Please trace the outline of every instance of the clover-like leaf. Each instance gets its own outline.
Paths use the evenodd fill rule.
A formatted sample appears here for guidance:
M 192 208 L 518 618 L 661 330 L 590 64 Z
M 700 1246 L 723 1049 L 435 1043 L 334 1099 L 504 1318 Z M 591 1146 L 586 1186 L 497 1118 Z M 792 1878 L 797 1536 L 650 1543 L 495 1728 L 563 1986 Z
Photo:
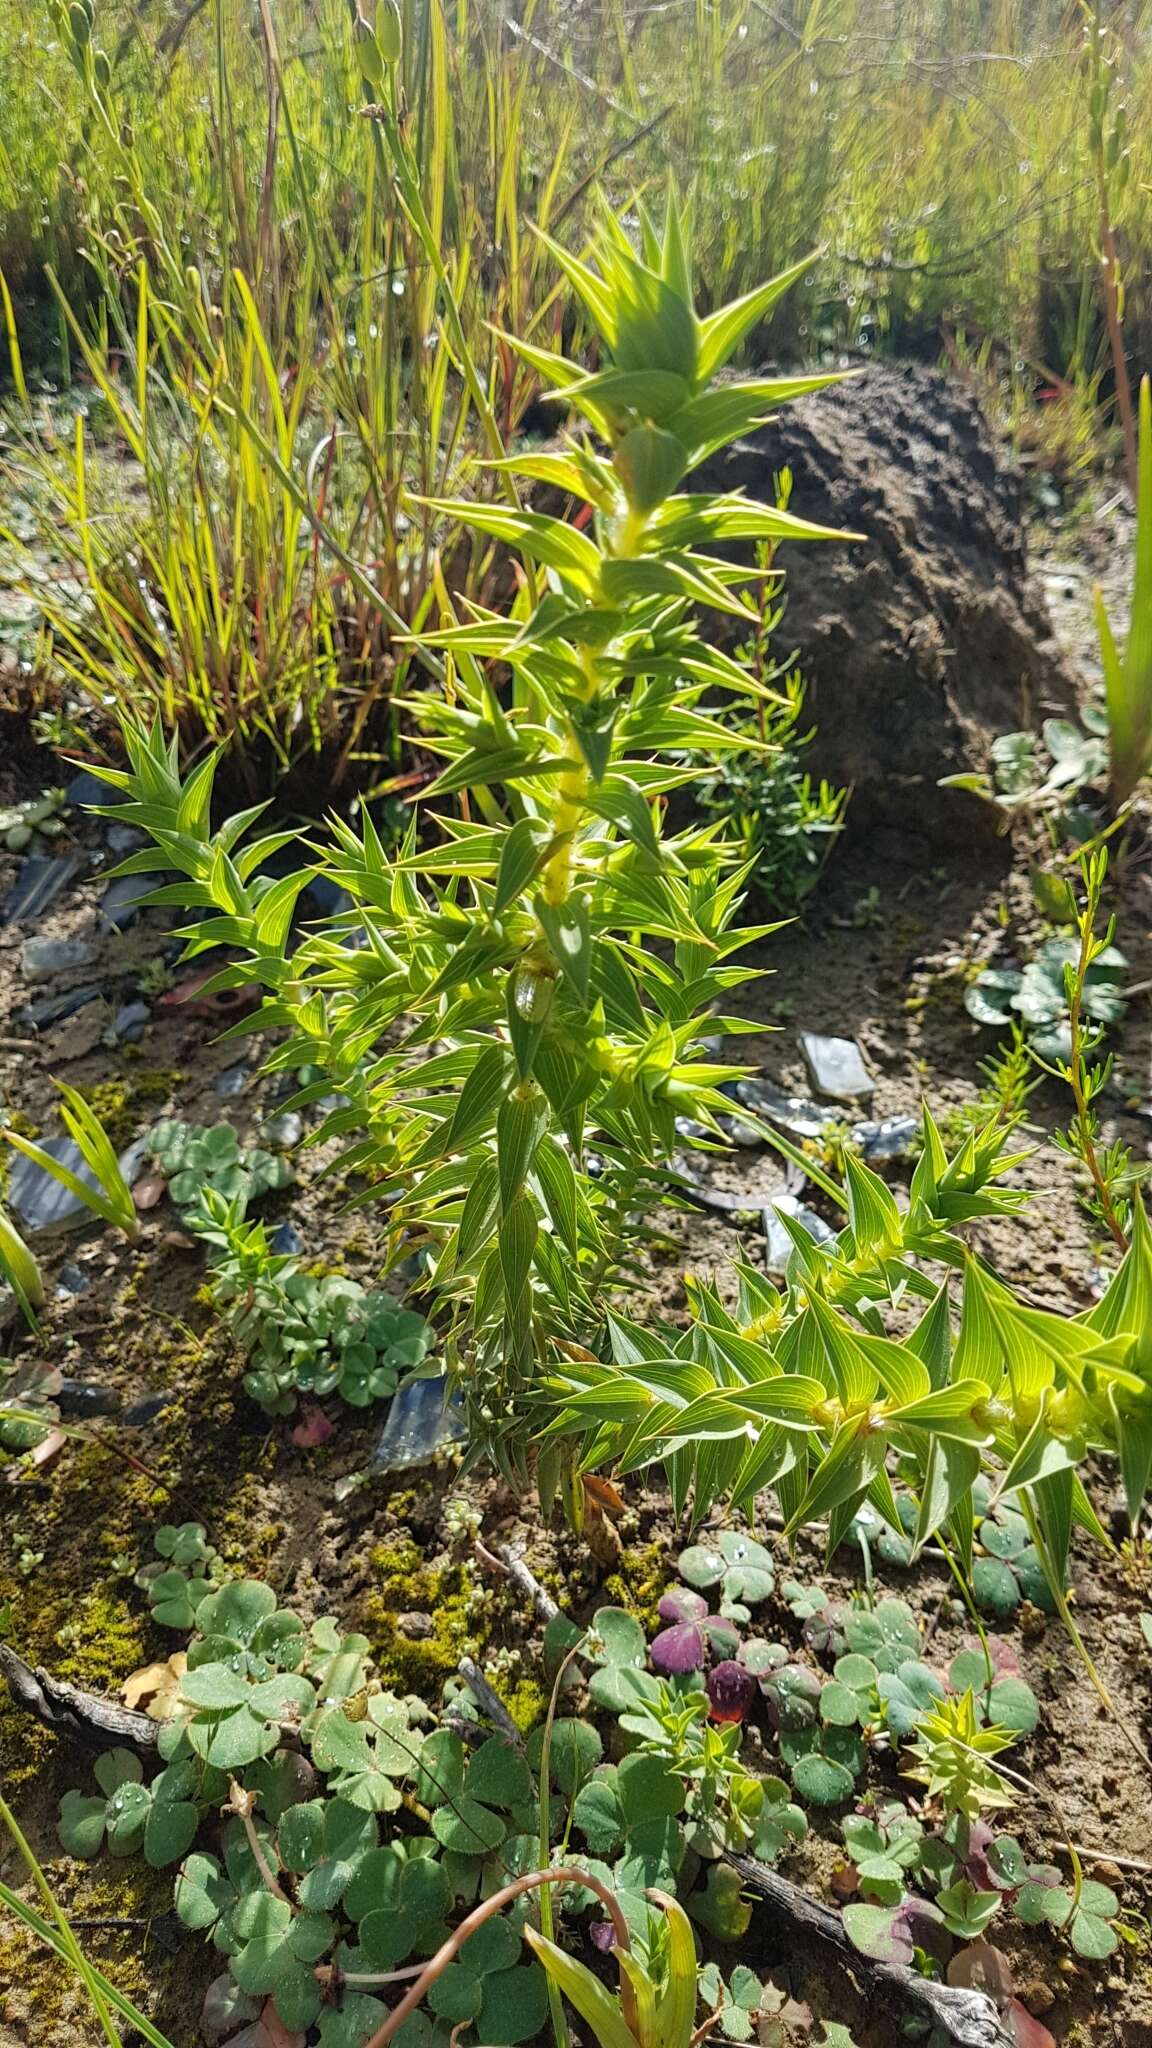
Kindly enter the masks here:
M 709 1865 L 704 1891 L 693 1891 L 686 1903 L 690 1916 L 717 1939 L 727 1941 L 740 1939 L 747 1929 L 751 1916 L 751 1903 L 743 1897 L 740 1876 L 731 1866 L 722 1863 Z
M 188 1856 L 179 1874 L 174 1891 L 174 1907 L 182 1922 L 193 1931 L 205 1932 L 211 1930 L 236 1901 L 236 1888 L 214 1855 L 198 1852 Z
M 599 1734 L 589 1722 L 573 1718 L 560 1718 L 553 1722 L 549 1750 L 549 1772 L 551 1783 L 570 1796 L 574 1796 L 591 1776 L 602 1757 L 603 1747 Z M 529 1736 L 526 1748 L 527 1761 L 537 1773 L 541 1769 L 544 1741 L 544 1727 L 539 1727 Z M 526 1794 L 505 1803 L 518 1805 Z
M 841 1763 L 817 1750 L 799 1757 L 791 1767 L 791 1775 L 793 1786 L 800 1796 L 815 1805 L 830 1806 L 842 1803 L 852 1796 L 854 1781 L 853 1773 Z

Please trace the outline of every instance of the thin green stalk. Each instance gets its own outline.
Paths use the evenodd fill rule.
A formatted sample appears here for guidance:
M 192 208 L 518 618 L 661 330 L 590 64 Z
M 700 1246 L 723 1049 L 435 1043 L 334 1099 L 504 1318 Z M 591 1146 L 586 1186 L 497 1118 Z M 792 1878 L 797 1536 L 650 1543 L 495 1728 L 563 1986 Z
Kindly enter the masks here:
M 1129 1745 L 1146 1768 L 1152 1771 L 1152 1761 L 1125 1717 L 1120 1712 L 1107 1688 L 1081 1635 L 1070 1608 L 1060 1574 L 1057 1570 L 1028 1490 L 1024 1488 L 1020 1494 L 1020 1509 L 1037 1552 L 1060 1619 L 1100 1701 L 1120 1729 Z
M 539 1836 L 539 1860 L 542 1868 L 548 1868 L 551 1861 L 550 1757 L 553 1728 L 562 1683 L 569 1665 L 579 1653 L 586 1638 L 583 1634 L 561 1662 L 553 1686 L 544 1727 L 538 1781 L 540 1821 Z M 548 1974 L 547 1989 L 550 2015 L 556 2048 L 570 2048 L 570 2033 L 559 1988 Z M 540 1890 L 539 1908 L 542 1932 L 548 1940 L 556 1940 L 551 1888 L 543 1885 Z
M 114 2024 L 105 1995 L 105 1981 L 88 1961 L 43 1871 L 7 1802 L 0 1796 L 0 1822 L 10 1836 L 56 1926 L 56 1940 L 46 1928 L 45 1936 L 82 1981 L 104 2037 L 110 2048 L 122 2048 L 121 2038 Z M 26 1918 L 30 1910 L 5 1886 L 0 1891 L 7 1904 L 22 1917 Z M 159 2037 L 161 2048 L 172 2048 Z M 112 1987 L 106 1986 L 110 1996 Z
M 959 1590 L 978 1637 L 985 1661 L 986 1675 L 986 1699 L 995 1680 L 995 1668 L 991 1653 L 988 1635 L 978 1611 L 970 1584 L 941 1529 L 937 1534 L 937 1541 Z

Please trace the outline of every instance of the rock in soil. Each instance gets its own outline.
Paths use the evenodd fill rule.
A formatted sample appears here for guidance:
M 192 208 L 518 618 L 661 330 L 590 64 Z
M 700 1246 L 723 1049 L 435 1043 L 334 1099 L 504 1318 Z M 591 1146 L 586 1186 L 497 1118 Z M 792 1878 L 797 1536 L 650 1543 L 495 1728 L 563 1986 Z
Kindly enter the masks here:
M 991 740 L 1047 715 L 1074 712 L 1074 683 L 1056 647 L 1043 597 L 1029 581 L 1020 478 L 1001 461 L 975 398 L 936 372 L 911 365 L 875 364 L 865 374 L 790 407 L 702 468 L 697 484 L 772 499 L 774 474 L 787 466 L 794 477 L 790 510 L 801 517 L 864 536 L 860 543 L 786 545 L 780 550 L 788 607 L 777 637 L 781 653 L 794 649 L 808 682 L 807 711 L 817 730 L 808 763 L 815 773 L 853 787 L 848 829 L 855 832 L 882 824 L 936 842 L 995 841 L 996 814 L 971 793 L 939 788 L 941 777 L 987 767 Z

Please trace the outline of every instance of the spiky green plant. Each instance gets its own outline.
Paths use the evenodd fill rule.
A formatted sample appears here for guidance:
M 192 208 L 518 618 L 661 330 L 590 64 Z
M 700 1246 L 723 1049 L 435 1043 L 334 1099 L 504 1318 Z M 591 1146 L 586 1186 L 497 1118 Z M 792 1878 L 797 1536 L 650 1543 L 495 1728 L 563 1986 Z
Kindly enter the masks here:
M 765 687 L 703 637 L 694 615 L 700 603 L 748 619 L 747 569 L 709 550 L 740 538 L 836 539 L 773 505 L 678 488 L 689 469 L 785 401 L 834 380 L 828 376 L 721 382 L 723 365 L 803 266 L 702 320 L 694 310 L 684 213 L 670 200 L 662 232 L 641 212 L 639 253 L 605 210 L 594 266 L 548 244 L 600 334 L 599 371 L 511 336 L 505 339 L 602 439 L 572 432 L 560 452 L 511 458 L 501 467 L 583 503 L 578 520 L 473 498 L 433 501 L 434 518 L 490 536 L 524 565 L 507 613 L 472 605 L 460 620 L 442 588 L 442 623 L 421 642 L 446 666 L 444 691 L 409 697 L 407 709 L 445 763 L 398 857 L 389 856 L 371 825 L 336 822 L 317 860 L 356 905 L 340 925 L 287 952 L 289 925 L 307 870 L 270 883 L 258 870 L 291 833 L 238 845 L 258 809 L 211 830 L 212 757 L 182 784 L 175 750 L 157 727 L 125 726 L 130 769 L 103 772 L 128 800 L 118 814 L 149 832 L 157 849 L 131 857 L 126 872 L 168 866 L 181 876 L 154 900 L 212 912 L 186 933 L 188 958 L 222 943 L 239 955 L 212 986 L 257 979 L 267 991 L 260 1022 L 286 1033 L 273 1066 L 317 1065 L 328 1078 L 299 1101 L 338 1087 L 350 1098 L 321 1128 L 361 1134 L 344 1162 L 387 1183 L 397 1233 L 428 1247 L 432 1289 L 453 1317 L 450 1351 L 469 1397 L 475 1441 L 521 1466 L 528 1424 L 522 1400 L 552 1339 L 587 1341 L 600 1326 L 602 1286 L 626 1261 L 684 1115 L 714 1130 L 731 1068 L 708 1052 L 703 1039 L 746 1027 L 715 1012 L 727 989 L 748 975 L 731 957 L 767 929 L 737 926 L 741 876 L 712 826 L 667 833 L 664 798 L 692 772 L 666 758 L 750 744 L 709 708 L 708 693 L 734 692 L 755 702 Z M 494 662 L 512 675 L 497 688 Z

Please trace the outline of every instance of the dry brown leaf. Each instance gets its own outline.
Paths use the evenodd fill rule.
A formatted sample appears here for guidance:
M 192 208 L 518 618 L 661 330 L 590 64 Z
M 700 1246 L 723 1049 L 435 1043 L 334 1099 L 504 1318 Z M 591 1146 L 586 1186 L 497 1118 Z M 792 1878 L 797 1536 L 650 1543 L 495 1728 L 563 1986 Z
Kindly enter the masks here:
M 135 1712 L 143 1701 L 148 1717 L 158 1721 L 170 1719 L 176 1708 L 180 1683 L 188 1664 L 185 1652 L 176 1652 L 167 1661 L 153 1663 L 130 1674 L 121 1687 L 121 1697 L 125 1706 Z

